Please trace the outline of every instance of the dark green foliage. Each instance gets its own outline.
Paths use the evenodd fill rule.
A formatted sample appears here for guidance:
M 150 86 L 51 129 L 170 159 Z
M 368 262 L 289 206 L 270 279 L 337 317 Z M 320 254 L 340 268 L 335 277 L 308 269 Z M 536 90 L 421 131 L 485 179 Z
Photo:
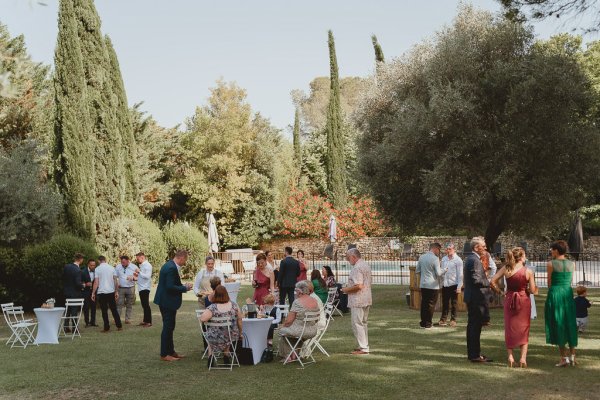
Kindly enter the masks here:
M 44 178 L 40 161 L 41 153 L 34 141 L 26 141 L 7 151 L 0 147 L 0 245 L 20 247 L 49 237 L 57 228 L 63 205 L 62 198 L 53 185 Z
M 379 43 L 377 38 L 376 35 L 372 35 L 371 37 L 374 49 L 375 55 L 375 59 L 376 63 L 381 63 L 385 62 L 384 54 L 380 44 Z
M 295 160 L 298 164 L 298 167 L 301 167 L 302 161 L 302 152 L 300 140 L 300 128 L 299 111 L 300 110 L 296 109 L 293 130 L 293 140 L 294 154 Z
M 109 36 L 105 36 L 106 46 L 110 60 L 109 79 L 111 82 L 112 91 L 115 97 L 113 101 L 116 105 L 115 109 L 117 129 L 121 138 L 123 149 L 123 160 L 125 173 L 126 195 L 126 201 L 133 202 L 137 200 L 136 169 L 136 146 L 130 111 L 128 106 L 126 93 L 123 81 L 117 56 Z
M 83 58 L 78 35 L 78 25 L 72 0 L 61 0 L 58 23 L 59 27 L 55 58 L 55 101 L 56 107 L 54 137 L 53 143 L 54 179 L 65 199 L 66 223 L 75 232 L 84 237 L 93 238 L 96 232 L 96 215 L 97 211 L 95 161 L 97 155 L 94 151 L 95 137 L 92 129 L 93 125 L 88 106 L 88 91 Z
M 182 276 L 191 279 L 204 264 L 204 259 L 208 251 L 208 244 L 205 235 L 197 228 L 193 225 L 186 222 L 177 222 L 175 223 L 168 223 L 163 229 L 163 235 L 168 251 L 168 257 L 171 258 L 177 250 L 186 250 L 190 252 L 187 264 L 182 270 Z M 163 265 L 157 265 L 158 269 Z
M 32 62 L 27 52 L 24 36 L 11 38 L 6 27 L 0 23 L 0 73 L 6 80 L 0 83 L 0 146 L 6 148 L 16 145 L 19 141 L 30 138 L 36 139 L 41 145 L 46 145 L 52 128 L 51 119 L 47 114 L 52 105 L 51 82 L 48 78 L 49 67 L 41 64 Z
M 327 140 L 327 150 L 325 163 L 327 178 L 327 185 L 328 195 L 336 208 L 343 208 L 346 204 L 347 199 L 346 176 L 346 169 L 344 153 L 344 144 L 343 121 L 340 103 L 340 94 L 338 70 L 334 38 L 331 29 L 328 33 L 329 38 L 328 40 L 330 59 L 330 95 L 325 128 Z
M 45 243 L 25 247 L 19 259 L 8 263 L 6 271 L 7 278 L 10 283 L 8 291 L 11 299 L 29 309 L 40 306 L 45 300 L 51 297 L 58 299 L 64 299 L 62 277 L 64 265 L 73 261 L 73 255 L 78 252 L 84 254 L 85 258 L 95 258 L 99 255 L 92 243 L 69 234 L 60 234 L 54 236 Z M 4 254 L 0 251 L 0 257 Z
M 600 140 L 596 126 L 598 97 L 570 45 L 562 48 L 554 42 L 534 43 L 531 29 L 464 6 L 453 26 L 438 35 L 435 43 L 418 47 L 409 55 L 387 66 L 385 76 L 373 88 L 360 119 L 364 133 L 361 144 L 361 169 L 374 197 L 395 222 L 412 231 L 428 228 L 468 229 L 473 233 L 484 233 L 489 246 L 506 230 L 524 233 L 539 233 L 568 219 L 570 211 L 590 202 L 599 185 L 597 167 L 600 162 Z
M 114 235 L 114 227 L 110 225 L 122 215 L 125 198 L 125 178 L 123 142 L 119 131 L 117 122 L 118 100 L 114 93 L 110 74 L 111 68 L 111 63 L 105 40 L 101 32 L 101 22 L 92 0 L 62 0 L 73 1 L 78 25 L 78 34 L 86 79 L 87 89 L 87 98 L 93 134 L 95 138 L 95 157 L 96 161 L 95 170 L 97 205 L 98 209 L 96 224 L 96 241 L 101 251 L 106 251 L 120 245 L 122 238 Z

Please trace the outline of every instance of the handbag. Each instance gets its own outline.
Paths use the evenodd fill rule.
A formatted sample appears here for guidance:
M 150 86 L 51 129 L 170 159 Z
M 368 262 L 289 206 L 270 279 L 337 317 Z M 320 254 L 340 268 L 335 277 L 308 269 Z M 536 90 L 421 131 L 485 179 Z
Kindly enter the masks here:
M 272 348 L 267 347 L 263 352 L 262 356 L 261 357 L 261 363 L 268 363 L 272 362 L 274 358 L 274 354 Z
M 236 348 L 236 354 L 240 365 L 254 365 L 254 361 L 252 348 L 250 348 L 249 342 L 246 334 L 243 334 L 243 338 L 239 339 L 238 340 Z M 249 346 L 244 348 L 244 345 Z

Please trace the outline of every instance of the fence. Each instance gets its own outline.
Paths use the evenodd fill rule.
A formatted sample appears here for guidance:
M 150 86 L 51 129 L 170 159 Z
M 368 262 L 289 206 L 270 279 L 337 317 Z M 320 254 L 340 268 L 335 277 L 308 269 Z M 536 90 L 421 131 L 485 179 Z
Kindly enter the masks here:
M 372 271 L 373 284 L 396 285 L 403 285 L 408 286 L 410 277 L 409 266 L 416 266 L 420 254 L 415 252 L 388 252 L 384 253 L 362 253 L 363 259 L 369 263 Z M 217 260 L 217 268 L 221 270 L 226 274 L 236 274 L 245 280 L 250 280 L 256 265 L 255 260 L 256 251 L 248 250 L 240 252 L 214 253 Z M 600 253 L 584 253 L 577 256 L 576 269 L 573 275 L 573 286 L 582 284 L 588 287 L 600 287 Z M 309 271 L 316 269 L 320 270 L 326 265 L 331 267 L 337 281 L 341 283 L 346 283 L 352 266 L 346 261 L 344 252 L 335 252 L 330 259 L 320 254 L 312 253 L 306 254 L 305 261 Z M 551 258 L 549 253 L 528 253 L 528 267 L 534 271 L 536 283 L 539 287 L 547 287 L 547 278 L 546 265 Z M 283 253 L 273 252 L 274 260 L 280 260 L 284 257 Z M 503 262 L 501 258 L 495 257 L 496 263 L 499 269 Z M 465 259 L 466 253 L 456 252 L 460 257 Z

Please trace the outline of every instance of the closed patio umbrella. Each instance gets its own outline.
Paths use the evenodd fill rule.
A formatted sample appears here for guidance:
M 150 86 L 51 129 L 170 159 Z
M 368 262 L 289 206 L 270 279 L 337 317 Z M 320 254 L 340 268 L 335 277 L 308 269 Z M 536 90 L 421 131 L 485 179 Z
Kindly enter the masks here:
M 583 251 L 583 236 L 582 221 L 580 216 L 579 211 L 577 211 L 568 239 L 569 252 L 577 261 Z
M 208 240 L 209 250 L 211 253 L 215 253 L 219 251 L 219 237 L 217 231 L 216 222 L 213 213 L 208 213 L 206 214 L 208 233 Z
M 336 220 L 334 215 L 333 214 L 330 216 L 329 227 L 329 232 L 328 236 L 330 240 L 331 243 L 335 243 L 337 239 L 337 225 Z

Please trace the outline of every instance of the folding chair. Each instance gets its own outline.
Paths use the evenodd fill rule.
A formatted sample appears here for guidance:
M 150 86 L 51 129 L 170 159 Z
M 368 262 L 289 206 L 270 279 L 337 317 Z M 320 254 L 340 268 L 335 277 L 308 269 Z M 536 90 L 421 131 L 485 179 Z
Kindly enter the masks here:
M 11 348 L 16 347 L 22 347 L 26 349 L 27 345 L 34 342 L 33 333 L 37 324 L 36 322 L 31 322 L 31 320 L 25 320 L 23 308 L 19 306 L 17 307 L 6 307 L 5 310 L 4 317 L 7 324 L 11 329 L 12 333 L 11 338 Z
M 307 354 L 311 354 L 315 349 L 319 349 L 322 353 L 328 357 L 331 357 L 322 346 L 320 342 L 322 338 L 325 334 L 329 326 L 330 322 L 333 318 L 326 318 L 326 325 L 318 330 L 316 336 L 309 341 L 303 348 L 303 351 L 301 351 L 301 355 L 305 358 Z M 324 307 L 326 315 L 331 315 L 333 312 L 334 306 L 331 304 L 326 304 Z
M 236 351 L 237 340 L 235 343 L 232 341 L 231 332 L 234 320 L 229 317 L 212 317 L 209 321 L 204 323 L 205 329 L 203 332 L 204 337 L 207 343 L 208 356 L 211 361 L 209 365 L 209 371 L 212 369 L 227 369 L 231 371 L 234 366 L 240 366 Z M 230 364 L 223 363 L 219 363 L 218 358 L 225 353 L 214 348 L 208 336 L 208 331 L 210 327 L 227 327 L 227 338 L 229 339 L 230 351 Z
M 6 309 L 14 306 L 14 303 L 12 302 L 10 303 L 6 303 L 0 304 L 0 305 L 2 309 L 3 316 L 6 322 L 7 322 L 7 326 L 9 326 L 6 313 Z M 12 340 L 14 336 L 14 333 L 11 328 L 11 335 L 7 341 L 6 341 L 5 345 L 8 345 Z
M 66 301 L 64 314 L 61 318 L 61 327 L 60 331 L 62 336 L 66 337 L 71 336 L 72 341 L 76 335 L 77 336 L 81 337 L 79 329 L 79 324 L 81 319 L 84 302 L 83 298 L 80 299 L 67 299 Z M 69 335 L 66 331 L 65 325 L 67 321 L 70 321 L 72 326 L 72 331 Z M 69 310 L 71 307 L 78 308 L 77 314 L 73 316 L 68 315 Z
M 203 314 L 204 310 L 195 310 L 196 317 L 198 321 L 200 328 L 200 332 L 204 340 L 205 340 L 205 326 L 200 320 L 201 315 Z M 208 344 L 205 349 L 201 358 L 202 359 L 204 359 L 206 356 L 208 352 Z
M 284 322 L 287 317 L 289 313 L 289 305 L 285 304 L 286 305 L 281 305 L 277 304 L 273 307 L 277 309 L 276 314 L 276 318 L 273 322 L 273 324 L 277 324 L 278 326 L 274 329 L 273 336 L 273 340 L 276 336 L 280 336 L 277 333 L 279 329 L 280 324 Z M 274 354 L 277 355 L 279 354 L 279 346 L 277 346 L 277 350 L 274 351 Z
M 336 287 L 332 287 L 328 289 L 328 296 L 327 300 L 325 304 L 331 304 L 333 307 L 331 313 L 328 314 L 326 313 L 328 319 L 333 319 L 333 314 L 337 311 L 338 315 L 343 317 L 343 313 L 336 307 L 339 303 L 338 292 L 338 288 Z
M 291 348 L 290 352 L 285 359 L 283 363 L 284 365 L 290 363 L 298 361 L 302 367 L 308 364 L 312 363 L 316 363 L 316 361 L 313 357 L 311 352 L 305 352 L 308 353 L 303 355 L 310 360 L 303 362 L 301 358 L 301 351 L 304 340 L 303 337 L 305 332 L 308 325 L 312 325 L 318 323 L 320 316 L 320 310 L 315 312 L 306 312 L 303 321 L 303 327 L 301 333 L 296 337 L 283 336 L 283 338 Z M 293 354 L 297 358 L 294 360 L 290 360 Z

